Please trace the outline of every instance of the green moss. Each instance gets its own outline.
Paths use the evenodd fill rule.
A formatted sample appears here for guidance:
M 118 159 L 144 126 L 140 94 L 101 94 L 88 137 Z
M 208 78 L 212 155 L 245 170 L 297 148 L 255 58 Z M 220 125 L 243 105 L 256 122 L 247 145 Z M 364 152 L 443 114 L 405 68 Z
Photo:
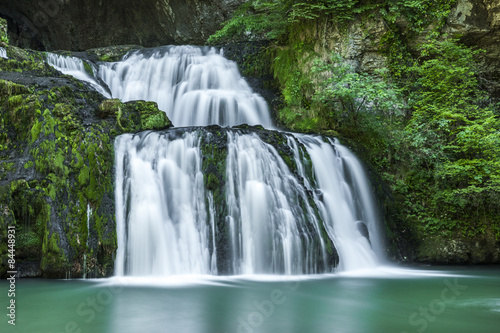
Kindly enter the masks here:
M 135 132 L 145 130 L 158 130 L 165 129 L 172 126 L 171 122 L 163 111 L 159 110 L 157 104 L 154 102 L 136 101 L 123 103 L 117 99 L 111 99 L 102 102 L 98 109 L 98 116 L 103 119 L 111 118 L 115 118 L 119 129 L 123 132 Z
M 9 39 L 7 27 L 7 23 L 6 19 L 2 18 L 0 18 L 0 42 L 7 44 L 9 43 Z
M 0 97 L 2 100 L 6 98 L 11 96 L 30 93 L 31 90 L 27 87 L 23 85 L 17 84 L 10 81 L 2 80 L 0 80 Z
M 99 57 L 99 59 L 100 61 L 107 62 L 113 61 L 111 56 L 107 54 L 105 54 Z
M 82 61 L 84 66 L 84 68 L 87 73 L 88 74 L 92 77 L 94 77 L 94 73 L 91 65 L 86 62 L 87 61 Z
M 163 111 L 159 110 L 156 103 L 150 102 L 146 102 L 143 108 L 140 108 L 140 112 L 141 124 L 143 130 L 158 130 L 165 129 L 172 126 L 171 122 Z
M 219 180 L 215 174 L 211 173 L 209 174 L 204 176 L 206 180 L 205 184 L 207 189 L 211 191 L 213 191 L 217 190 L 220 184 Z

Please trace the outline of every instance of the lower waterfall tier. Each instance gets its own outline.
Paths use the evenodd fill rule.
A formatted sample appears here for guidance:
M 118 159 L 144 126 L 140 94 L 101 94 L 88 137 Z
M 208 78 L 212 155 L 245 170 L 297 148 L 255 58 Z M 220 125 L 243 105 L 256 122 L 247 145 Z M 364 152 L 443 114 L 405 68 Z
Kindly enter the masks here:
M 148 275 L 162 276 L 180 274 L 312 274 L 377 266 L 379 242 L 375 209 L 366 186 L 366 179 L 352 163 L 353 157 L 344 146 L 318 137 L 293 135 L 280 132 L 245 127 L 230 129 L 213 126 L 206 128 L 178 128 L 164 131 L 122 135 L 116 139 L 116 206 L 118 249 L 115 271 L 117 275 L 143 276 Z M 324 158 L 316 158 L 318 148 Z

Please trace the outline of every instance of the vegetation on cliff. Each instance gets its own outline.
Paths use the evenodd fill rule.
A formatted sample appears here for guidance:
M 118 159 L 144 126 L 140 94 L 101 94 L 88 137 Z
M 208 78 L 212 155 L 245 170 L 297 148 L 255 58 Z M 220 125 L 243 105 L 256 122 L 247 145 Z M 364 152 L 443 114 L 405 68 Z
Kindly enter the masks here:
M 280 125 L 293 131 L 325 133 L 338 136 L 352 144 L 391 186 L 397 210 L 395 219 L 400 228 L 408 229 L 420 243 L 416 260 L 439 262 L 499 262 L 500 217 L 500 108 L 479 82 L 477 55 L 481 52 L 462 45 L 459 40 L 443 34 L 446 19 L 456 1 L 418 0 L 375 0 L 369 1 L 347 0 L 342 1 L 324 0 L 307 1 L 281 0 L 277 1 L 250 1 L 241 6 L 232 18 L 208 40 L 213 43 L 242 40 L 271 40 L 270 44 L 261 50 L 259 62 L 267 65 L 260 67 L 262 73 L 268 71 L 274 74 L 283 96 L 283 103 L 277 115 Z M 382 61 L 367 70 L 347 54 L 353 50 L 356 37 L 373 43 L 367 48 L 376 49 Z M 328 43 L 332 31 L 341 37 L 340 42 Z M 361 31 L 360 37 L 350 35 L 353 26 Z M 459 243 L 461 249 L 449 249 L 451 242 Z M 381 22 L 371 30 L 372 22 Z M 377 39 L 371 37 L 378 33 L 382 35 Z

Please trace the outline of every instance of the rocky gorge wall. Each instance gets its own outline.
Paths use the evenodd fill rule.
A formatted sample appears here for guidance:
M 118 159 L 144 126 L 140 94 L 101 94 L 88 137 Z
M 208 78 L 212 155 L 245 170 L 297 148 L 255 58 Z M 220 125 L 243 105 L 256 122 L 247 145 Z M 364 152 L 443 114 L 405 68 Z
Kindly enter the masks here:
M 364 16 L 353 20 L 346 25 L 339 26 L 325 21 L 315 23 L 315 25 L 301 32 L 299 38 L 306 42 L 313 42 L 313 51 L 326 59 L 333 52 L 338 53 L 355 71 L 375 74 L 376 70 L 387 69 L 389 61 L 384 40 L 391 28 L 380 14 Z M 488 90 L 496 97 L 500 97 L 500 3 L 495 0 L 458 0 L 448 16 L 444 25 L 441 29 L 441 39 L 452 38 L 457 38 L 466 45 L 475 48 L 486 51 L 479 55 L 480 67 L 480 78 L 484 86 Z M 413 36 L 408 30 L 409 22 L 403 17 L 398 17 L 395 22 L 396 26 L 401 30 L 401 36 L 408 45 L 412 53 L 417 54 L 419 46 L 426 40 L 426 35 L 436 26 L 430 25 L 419 35 Z M 309 71 L 310 64 L 303 69 Z
M 0 0 L 0 16 L 8 20 L 10 38 L 13 44 L 20 47 L 41 50 L 65 50 L 80 51 L 99 47 L 124 44 L 138 44 L 144 46 L 155 46 L 173 44 L 203 44 L 210 35 L 220 28 L 220 24 L 230 17 L 233 10 L 244 1 L 240 0 L 147 0 L 143 1 L 125 0 L 42 0 L 38 1 L 22 0 Z

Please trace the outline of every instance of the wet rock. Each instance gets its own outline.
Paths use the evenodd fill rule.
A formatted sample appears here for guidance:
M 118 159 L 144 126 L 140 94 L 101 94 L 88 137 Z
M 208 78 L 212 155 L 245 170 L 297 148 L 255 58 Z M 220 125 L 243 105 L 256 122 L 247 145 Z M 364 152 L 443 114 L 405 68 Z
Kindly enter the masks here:
M 209 36 L 219 29 L 221 25 L 244 0 L 212 0 L 208 1 L 192 0 L 148 0 L 144 1 L 96 0 L 47 0 L 35 2 L 28 0 L 19 0 L 15 1 L 1 0 L 0 5 L 0 15 L 8 20 L 9 28 L 9 35 L 13 44 L 22 47 L 43 50 L 68 50 L 79 51 L 112 45 L 138 44 L 144 46 L 155 46 L 171 44 L 203 44 Z

